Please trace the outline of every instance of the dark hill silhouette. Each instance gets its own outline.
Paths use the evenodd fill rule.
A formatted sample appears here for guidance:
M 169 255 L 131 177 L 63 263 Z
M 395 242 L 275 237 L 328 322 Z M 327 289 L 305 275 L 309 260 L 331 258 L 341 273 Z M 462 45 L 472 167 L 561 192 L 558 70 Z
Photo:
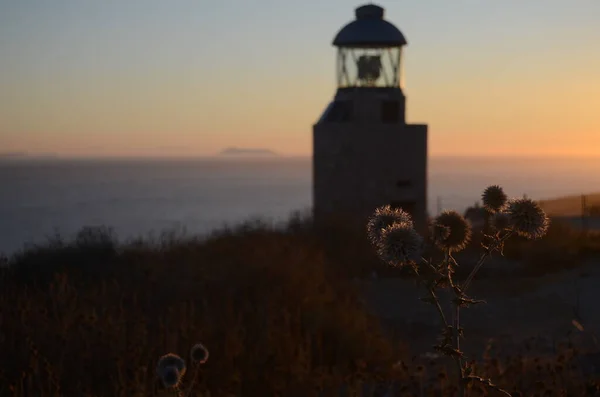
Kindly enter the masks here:
M 244 148 L 230 147 L 223 150 L 218 154 L 221 156 L 277 156 L 277 153 L 269 149 L 261 148 Z

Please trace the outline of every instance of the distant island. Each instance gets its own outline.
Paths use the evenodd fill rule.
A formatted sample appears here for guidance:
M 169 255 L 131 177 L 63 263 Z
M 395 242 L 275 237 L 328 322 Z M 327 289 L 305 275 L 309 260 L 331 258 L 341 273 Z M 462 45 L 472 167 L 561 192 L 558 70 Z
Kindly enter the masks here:
M 221 156 L 225 156 L 229 157 L 238 156 L 250 156 L 259 157 L 266 156 L 271 157 L 279 155 L 270 149 L 260 148 L 243 148 L 231 147 L 223 150 L 218 154 Z
M 34 159 L 32 160 L 45 159 L 52 159 L 57 157 L 57 155 L 49 153 L 44 153 L 34 154 L 26 152 L 0 152 L 0 160 L 29 160 Z
M 16 158 L 22 158 L 28 156 L 28 154 L 24 152 L 0 152 L 0 158 L 11 158 L 9 159 Z

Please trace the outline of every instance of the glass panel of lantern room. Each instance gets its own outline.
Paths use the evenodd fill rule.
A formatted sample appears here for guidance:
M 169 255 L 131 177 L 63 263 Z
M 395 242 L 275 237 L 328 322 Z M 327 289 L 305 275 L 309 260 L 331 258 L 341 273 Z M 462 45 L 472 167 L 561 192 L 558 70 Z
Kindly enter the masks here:
M 344 48 L 339 48 L 337 54 L 336 63 L 336 67 L 337 83 L 340 88 L 345 86 L 345 83 L 343 74 L 343 70 L 342 66 L 344 62 L 343 57 Z
M 404 72 L 402 55 L 403 47 L 393 47 L 387 49 L 387 62 L 389 66 L 391 74 L 394 80 L 394 86 L 404 89 Z
M 400 83 L 400 54 L 401 50 L 398 46 L 391 48 L 340 48 L 338 52 L 338 87 L 398 87 Z
M 338 50 L 337 65 L 337 69 L 338 87 L 342 88 L 352 86 L 350 77 L 350 73 L 348 67 L 352 65 L 352 55 L 350 49 L 341 46 Z
M 381 53 L 382 73 L 385 77 L 386 81 L 386 87 L 398 87 L 402 88 L 403 83 L 402 78 L 402 70 L 401 59 L 402 47 L 389 47 L 381 49 Z

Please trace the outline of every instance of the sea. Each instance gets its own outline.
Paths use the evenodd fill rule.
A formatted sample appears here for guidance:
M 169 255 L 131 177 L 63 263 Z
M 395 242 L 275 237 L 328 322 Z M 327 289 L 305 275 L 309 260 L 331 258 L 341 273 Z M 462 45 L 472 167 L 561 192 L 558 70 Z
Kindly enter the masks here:
M 285 221 L 293 211 L 309 211 L 311 204 L 311 158 L 275 158 L 254 159 L 20 159 L 0 160 L 0 252 L 9 255 L 32 244 L 44 243 L 49 237 L 59 235 L 69 239 L 84 226 L 108 226 L 122 240 L 138 237 L 156 236 L 165 231 L 202 235 L 223 227 L 258 218 L 275 223 Z M 428 203 L 430 214 L 434 215 L 444 208 L 462 210 L 478 201 L 482 190 L 490 184 L 500 184 L 510 196 L 527 196 L 536 199 L 600 192 L 600 158 L 535 158 L 431 157 L 428 167 Z

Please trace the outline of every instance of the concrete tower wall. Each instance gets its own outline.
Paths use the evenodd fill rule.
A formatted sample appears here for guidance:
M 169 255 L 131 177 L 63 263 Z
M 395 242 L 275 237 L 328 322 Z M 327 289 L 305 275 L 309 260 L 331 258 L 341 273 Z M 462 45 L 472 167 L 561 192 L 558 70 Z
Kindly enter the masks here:
M 425 224 L 427 199 L 427 126 L 399 124 L 389 125 L 378 123 L 321 123 L 314 126 L 313 137 L 313 196 L 314 214 L 317 219 L 333 215 L 341 215 L 362 222 L 379 206 L 389 204 L 399 206 L 412 213 L 416 223 L 421 226 Z

